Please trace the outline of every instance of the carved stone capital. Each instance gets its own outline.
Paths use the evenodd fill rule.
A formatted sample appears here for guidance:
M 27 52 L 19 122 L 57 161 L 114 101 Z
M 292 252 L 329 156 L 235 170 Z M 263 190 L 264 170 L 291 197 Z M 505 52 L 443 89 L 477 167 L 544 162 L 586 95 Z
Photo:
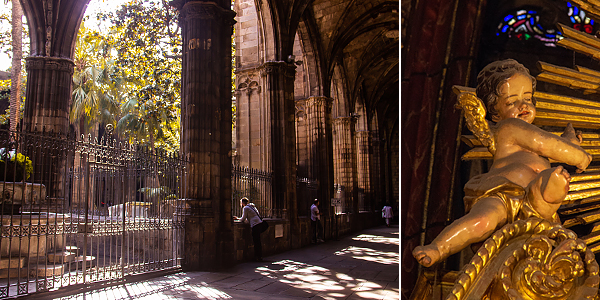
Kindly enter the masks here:
M 260 71 L 261 76 L 265 77 L 266 76 L 274 76 L 277 74 L 282 74 L 289 78 L 295 78 L 295 73 L 296 65 L 292 64 L 281 61 L 270 61 L 263 64 L 258 68 Z
M 215 2 L 195 1 L 191 1 L 184 4 L 178 8 L 180 12 L 180 22 L 187 22 L 194 19 L 203 19 L 216 20 L 224 23 L 228 25 L 232 25 L 236 23 L 234 19 L 236 13 L 231 10 L 225 9 L 219 6 Z
M 250 77 L 246 77 L 245 80 L 240 80 L 237 85 L 236 92 L 236 93 L 240 93 L 244 91 L 249 95 L 251 95 L 253 91 L 255 91 L 260 94 L 261 90 L 261 87 L 258 82 L 250 79 Z
M 61 72 L 66 72 L 72 75 L 74 71 L 74 63 L 72 60 L 64 58 L 34 56 L 26 58 L 26 70 L 53 70 Z
M 329 97 L 321 96 L 313 96 L 306 99 L 306 105 L 309 107 L 324 107 L 328 112 L 329 110 L 327 109 L 330 109 L 333 102 L 333 99 Z

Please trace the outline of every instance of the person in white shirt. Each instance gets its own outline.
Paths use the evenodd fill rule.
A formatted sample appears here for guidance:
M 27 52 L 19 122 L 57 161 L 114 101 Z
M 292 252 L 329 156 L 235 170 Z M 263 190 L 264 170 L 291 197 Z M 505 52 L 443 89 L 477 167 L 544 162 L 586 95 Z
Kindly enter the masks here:
M 263 261 L 262 256 L 262 247 L 260 234 L 262 234 L 257 225 L 263 222 L 258 212 L 253 203 L 249 203 L 248 198 L 244 197 L 240 200 L 240 204 L 242 208 L 242 217 L 238 219 L 241 223 L 247 220 L 249 221 L 251 227 L 254 247 L 254 256 L 256 261 Z
M 385 218 L 387 227 L 390 227 L 390 222 L 393 217 L 393 212 L 392 207 L 388 204 L 386 203 L 382 210 L 382 218 Z
M 311 207 L 311 220 L 312 230 L 313 232 L 311 242 L 315 243 L 318 242 L 325 242 L 322 238 L 322 233 L 323 229 L 320 220 L 320 215 L 321 215 L 318 207 L 319 203 L 319 199 L 315 199 Z

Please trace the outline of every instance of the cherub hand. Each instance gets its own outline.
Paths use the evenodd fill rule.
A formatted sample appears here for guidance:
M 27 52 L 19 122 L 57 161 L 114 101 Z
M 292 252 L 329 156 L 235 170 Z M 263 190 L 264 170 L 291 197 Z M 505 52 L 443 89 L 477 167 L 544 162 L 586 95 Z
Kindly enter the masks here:
M 437 247 L 431 244 L 424 246 L 418 246 L 414 249 L 412 253 L 415 258 L 418 262 L 420 264 L 426 267 L 429 267 L 438 262 L 441 261 L 442 257 Z
M 568 123 L 563 134 L 560 136 L 566 139 L 570 142 L 574 144 L 579 146 L 581 144 L 582 140 L 582 132 L 578 130 L 576 132 L 574 129 L 571 123 Z

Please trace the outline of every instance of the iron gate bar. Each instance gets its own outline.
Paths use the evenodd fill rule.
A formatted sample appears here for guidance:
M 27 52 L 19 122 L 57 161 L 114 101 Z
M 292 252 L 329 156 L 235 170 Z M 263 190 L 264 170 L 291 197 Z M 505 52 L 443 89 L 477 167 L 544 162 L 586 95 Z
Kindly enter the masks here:
M 0 147 L 31 159 L 32 171 L 26 185 L 22 179 L 15 182 L 0 181 L 0 208 L 4 213 L 0 214 L 0 279 L 0 299 L 20 295 L 29 295 L 40 291 L 61 289 L 70 286 L 130 277 L 139 272 L 174 269 L 180 269 L 182 249 L 183 224 L 181 216 L 186 208 L 180 197 L 182 180 L 185 176 L 187 160 L 160 151 L 153 153 L 139 147 L 109 139 L 95 140 L 88 136 L 77 139 L 47 132 L 16 132 L 12 141 L 8 131 L 0 129 Z M 170 192 L 152 196 L 139 192 L 142 187 L 164 188 Z M 9 173 L 15 178 L 18 167 L 9 168 L 9 160 L 4 157 L 7 163 L 0 167 L 0 173 L 5 179 Z M 16 260 L 25 264 L 17 266 Z

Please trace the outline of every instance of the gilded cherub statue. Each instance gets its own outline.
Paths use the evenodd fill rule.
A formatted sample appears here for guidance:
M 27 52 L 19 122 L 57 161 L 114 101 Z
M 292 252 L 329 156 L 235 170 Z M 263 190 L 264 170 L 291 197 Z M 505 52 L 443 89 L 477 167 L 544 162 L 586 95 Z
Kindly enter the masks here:
M 459 96 L 459 103 L 465 111 L 465 117 L 470 130 L 474 133 L 493 155 L 493 163 L 489 172 L 473 177 L 465 186 L 465 207 L 467 214 L 446 227 L 429 245 L 416 247 L 413 251 L 413 256 L 424 266 L 428 267 L 463 249 L 470 244 L 484 240 L 505 224 L 533 216 L 560 223 L 556 212 L 569 191 L 570 174 L 561 166 L 551 168 L 548 158 L 577 167 L 577 172 L 581 172 L 587 168 L 593 158 L 580 147 L 581 138 L 569 123 L 561 137 L 547 132 L 532 124 L 536 114 L 534 94 L 537 80 L 529 74 L 529 70 L 515 60 L 510 59 L 490 63 L 480 72 L 477 78 L 476 96 L 465 94 Z M 487 110 L 494 124 L 488 126 L 482 101 L 487 104 Z

